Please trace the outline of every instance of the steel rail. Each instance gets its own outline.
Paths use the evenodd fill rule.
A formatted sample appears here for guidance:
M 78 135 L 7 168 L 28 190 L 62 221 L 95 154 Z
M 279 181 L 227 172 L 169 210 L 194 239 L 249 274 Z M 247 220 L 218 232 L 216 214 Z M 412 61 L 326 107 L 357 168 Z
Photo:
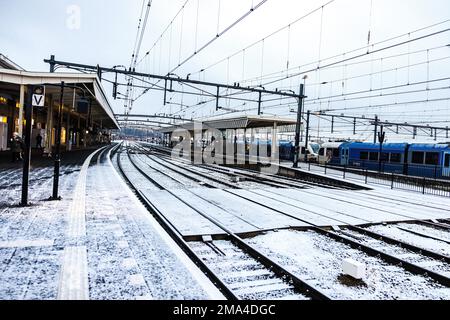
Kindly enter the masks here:
M 121 174 L 143 204 L 171 237 L 187 255 L 225 296 L 228 300 L 239 300 L 239 297 L 235 295 L 232 291 L 218 276 L 215 272 L 208 267 L 198 255 L 194 252 L 183 238 L 180 232 L 176 228 L 151 202 L 137 187 L 127 176 L 122 166 L 119 153 L 117 156 L 117 163 Z
M 298 291 L 316 300 L 330 300 L 329 297 L 308 283 L 290 272 L 277 263 L 273 261 L 265 255 L 245 242 L 245 241 L 220 223 L 215 219 L 197 209 L 188 202 L 182 199 L 174 193 L 167 189 L 165 190 L 180 201 L 203 217 L 205 218 L 227 233 L 234 244 L 253 258 L 262 264 L 286 282 L 291 282 Z M 148 173 L 143 175 L 147 177 Z
M 357 249 L 373 257 L 379 258 L 392 265 L 399 266 L 408 271 L 421 276 L 427 276 L 439 283 L 447 287 L 450 287 L 450 278 L 443 275 L 393 256 L 350 239 L 349 238 L 327 230 L 308 221 L 299 218 L 267 205 L 262 204 L 247 197 L 238 195 L 231 193 L 246 200 L 284 215 L 303 222 L 311 226 L 311 229 L 316 232 L 343 243 L 355 249 Z M 375 235 L 386 243 L 392 244 L 395 240 L 379 235 Z M 425 250 L 421 251 L 426 252 L 421 255 L 428 256 L 432 255 L 436 259 L 436 254 L 428 252 Z M 417 252 L 422 249 L 412 246 L 411 247 L 413 252 Z M 201 214 L 200 212 L 187 203 L 186 204 Z M 443 260 L 441 255 L 438 260 Z M 396 241 L 397 246 L 401 244 Z

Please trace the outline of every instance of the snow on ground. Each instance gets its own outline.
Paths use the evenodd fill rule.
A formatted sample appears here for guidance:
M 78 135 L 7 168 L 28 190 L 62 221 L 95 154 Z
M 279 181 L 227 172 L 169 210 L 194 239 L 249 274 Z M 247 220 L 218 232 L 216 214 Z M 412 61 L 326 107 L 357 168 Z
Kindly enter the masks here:
M 212 268 L 234 292 L 239 297 L 246 300 L 265 300 L 280 299 L 301 300 L 307 300 L 307 297 L 295 291 L 292 286 L 278 277 L 270 270 L 265 267 L 228 241 L 215 241 L 213 246 L 222 253 L 218 253 L 205 243 L 201 242 L 191 242 L 190 245 L 206 264 Z
M 297 209 L 297 212 L 289 211 L 295 216 L 311 224 L 316 225 L 325 226 L 347 224 L 360 224 L 365 222 L 361 219 L 359 217 L 346 214 L 332 208 L 330 209 L 318 207 L 316 203 L 307 201 L 309 197 L 308 195 L 304 196 L 296 193 L 297 189 L 282 189 L 268 188 L 265 190 L 251 190 L 255 194 L 255 197 L 264 203 L 274 205 L 278 207 L 278 203 L 288 205 L 293 208 Z
M 223 190 L 213 189 L 209 190 L 197 189 L 192 191 L 193 193 L 203 199 L 204 199 L 222 209 L 239 218 L 246 223 L 255 227 L 260 230 L 263 230 L 277 228 L 284 228 L 292 226 L 305 226 L 306 224 L 298 220 L 294 219 L 275 211 L 237 196 L 234 194 L 239 194 L 239 191 L 228 190 L 229 192 Z M 237 225 L 230 229 L 235 230 L 242 229 L 243 232 L 245 229 Z M 246 192 L 243 190 L 238 190 L 241 192 Z
M 80 200 L 75 198 L 79 189 L 79 166 L 61 178 L 60 193 L 64 200 L 56 202 L 43 202 L 50 194 L 52 181 L 51 174 L 52 168 L 43 169 L 30 189 L 31 200 L 35 206 L 26 208 L 13 207 L 10 203 L 16 203 L 19 191 L 17 187 L 2 190 L 2 202 L 0 230 L 0 299 L 9 300 L 23 299 L 52 300 L 67 296 L 82 296 L 84 275 L 87 281 L 88 299 L 223 299 L 221 294 L 163 230 L 127 187 L 109 162 L 91 167 L 87 170 L 86 207 L 79 207 Z M 9 173 L 1 171 L 2 176 Z M 65 290 L 71 294 L 65 295 Z
M 132 196 L 124 183 L 120 181 L 121 178 L 111 172 L 112 167 L 108 163 L 91 168 L 88 176 L 87 213 L 88 256 L 90 271 L 91 299 L 132 299 L 140 297 L 151 297 L 155 299 L 206 299 L 210 296 L 191 274 L 192 265 L 186 266 L 186 261 L 182 261 L 173 251 L 174 246 L 169 238 L 160 236 L 164 233 L 143 206 Z M 111 194 L 111 186 L 116 186 L 115 192 Z
M 302 279 L 306 280 L 333 298 L 338 299 L 351 299 L 355 300 L 362 299 L 378 300 L 399 299 L 450 299 L 450 289 L 442 286 L 429 278 L 412 274 L 399 267 L 390 265 L 377 258 L 371 257 L 360 251 L 352 249 L 348 246 L 311 231 L 304 232 L 290 231 L 271 232 L 248 240 L 247 242 L 258 247 L 266 254 L 277 261 Z M 367 264 L 368 271 L 364 280 L 364 284 L 357 284 L 353 286 L 342 277 L 342 260 L 348 258 Z
M 309 168 L 306 164 L 300 164 L 300 171 L 315 173 L 315 174 L 333 178 L 337 180 L 347 181 L 359 185 L 372 188 L 374 190 L 368 191 L 361 191 L 362 193 L 366 192 L 370 194 L 375 194 L 387 196 L 390 195 L 395 195 L 397 199 L 401 198 L 410 201 L 417 201 L 421 204 L 438 204 L 442 201 L 450 204 L 450 198 L 442 196 L 427 194 L 423 195 L 420 189 L 418 193 L 417 188 L 411 187 L 411 189 L 406 185 L 402 189 L 395 187 L 392 191 L 391 186 L 391 181 L 375 178 L 368 177 L 368 184 L 365 184 L 365 177 L 366 176 L 347 172 L 344 180 L 344 175 L 343 171 L 327 168 L 325 173 L 325 168 L 312 163 L 310 172 Z M 292 163 L 288 162 L 282 162 L 281 165 L 288 168 L 292 168 Z
M 450 231 L 448 230 L 436 229 L 438 228 L 423 226 L 425 225 L 415 224 L 408 224 L 404 223 L 406 224 L 401 224 L 397 225 L 398 227 L 420 233 L 437 238 L 438 239 L 443 239 L 441 240 L 446 241 L 450 244 Z
M 368 230 L 408 243 L 443 255 L 450 256 L 450 247 L 449 243 L 433 239 L 426 238 L 422 236 L 408 232 L 408 231 L 400 229 L 398 225 L 389 225 L 385 226 L 381 225 L 373 226 L 367 228 Z M 400 226 L 406 227 L 403 229 L 411 229 L 414 227 L 402 225 Z
M 341 233 L 345 236 L 350 236 L 352 240 L 356 240 L 361 243 L 369 246 L 392 256 L 397 257 L 406 261 L 417 265 L 446 276 L 446 277 L 450 277 L 450 264 L 443 261 L 438 260 L 422 255 L 401 247 L 389 244 L 381 240 L 375 239 L 357 232 L 349 230 L 346 230 Z
M 308 190 L 307 195 L 313 198 L 317 196 L 323 199 L 325 199 L 332 205 L 338 207 L 344 206 L 347 212 L 359 212 L 364 213 L 365 217 L 363 218 L 372 221 L 396 221 L 429 219 L 440 218 L 447 216 L 448 212 L 442 211 L 424 210 L 422 206 L 418 205 L 387 204 L 382 197 L 375 199 L 371 198 L 365 194 L 361 195 L 357 191 L 351 192 L 330 193 L 330 192 L 322 190 Z M 320 203 L 319 199 L 316 200 Z
M 74 187 L 77 174 L 73 172 L 61 177 L 60 184 L 60 191 L 64 198 L 62 202 L 47 202 L 41 201 L 51 196 L 52 178 L 41 179 L 31 182 L 30 195 L 30 201 L 34 203 L 33 207 L 22 208 L 10 206 L 19 202 L 20 187 L 16 187 L 2 191 L 2 203 L 4 207 L 0 214 L 0 257 L 1 265 L 0 282 L 1 286 L 0 299 L 5 300 L 30 300 L 57 299 L 57 294 L 59 270 L 61 266 L 63 248 L 65 244 L 64 230 L 67 224 L 65 217 L 71 198 L 71 191 Z M 52 168 L 40 172 L 44 175 L 51 176 Z M 43 177 L 42 176 L 36 176 L 36 180 Z

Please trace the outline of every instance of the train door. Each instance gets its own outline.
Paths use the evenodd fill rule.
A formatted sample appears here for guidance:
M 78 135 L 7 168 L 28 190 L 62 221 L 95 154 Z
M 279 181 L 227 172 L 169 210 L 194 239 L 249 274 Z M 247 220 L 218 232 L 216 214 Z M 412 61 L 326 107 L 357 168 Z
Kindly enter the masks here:
M 450 153 L 444 153 L 444 158 L 443 175 L 445 177 L 450 177 Z
M 341 165 L 346 166 L 349 164 L 349 147 L 347 146 L 343 146 L 341 149 Z

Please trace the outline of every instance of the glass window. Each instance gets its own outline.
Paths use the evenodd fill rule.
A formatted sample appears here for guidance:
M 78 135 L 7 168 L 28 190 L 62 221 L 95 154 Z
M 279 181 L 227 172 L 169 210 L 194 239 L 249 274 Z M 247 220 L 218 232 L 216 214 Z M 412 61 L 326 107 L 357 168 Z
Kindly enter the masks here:
M 424 162 L 424 152 L 412 152 L 412 163 L 415 164 L 423 164 Z
M 435 166 L 439 165 L 439 153 L 435 152 L 427 152 L 426 154 L 425 163 L 428 165 L 435 165 Z
M 446 154 L 445 157 L 445 167 L 449 168 L 450 166 L 450 154 Z
M 324 156 L 325 154 L 325 149 L 324 148 L 320 148 L 319 153 L 320 156 Z
M 333 157 L 340 157 L 340 150 L 338 149 L 333 149 Z
M 400 163 L 401 161 L 401 154 L 399 153 L 391 153 L 390 158 L 390 162 L 393 163 Z
M 315 143 L 314 143 L 310 144 L 310 145 L 314 153 L 318 153 L 320 148 L 320 145 Z
M 377 152 L 370 152 L 369 157 L 370 160 L 373 161 L 378 161 L 379 159 L 379 153 Z
M 381 160 L 385 162 L 387 162 L 389 159 L 389 153 L 383 152 L 381 154 Z
M 369 158 L 369 153 L 367 152 L 360 152 L 360 160 L 368 160 Z

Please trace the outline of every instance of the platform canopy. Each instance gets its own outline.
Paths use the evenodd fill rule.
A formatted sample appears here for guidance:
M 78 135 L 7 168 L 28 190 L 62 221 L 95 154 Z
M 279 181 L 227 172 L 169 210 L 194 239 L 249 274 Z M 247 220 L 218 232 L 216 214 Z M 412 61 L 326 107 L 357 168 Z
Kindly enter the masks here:
M 0 68 L 8 69 L 13 70 L 25 70 L 7 57 L 0 53 Z
M 232 118 L 209 120 L 197 123 L 202 125 L 204 130 L 210 129 L 210 128 L 222 130 L 231 129 L 267 128 L 273 127 L 276 123 L 277 127 L 288 126 L 296 126 L 296 120 L 294 119 L 277 117 L 259 116 L 247 116 Z M 194 121 L 188 122 L 166 128 L 158 130 L 163 133 L 171 133 L 178 129 L 185 129 L 190 131 L 194 131 Z
M 60 89 L 59 85 L 64 81 L 65 84 L 71 86 L 77 86 L 80 90 L 67 87 L 64 92 L 64 106 L 72 106 L 74 102 L 74 93 L 79 98 L 83 95 L 87 98 L 92 98 L 92 106 L 91 113 L 95 121 L 101 121 L 104 128 L 115 129 L 119 129 L 120 127 L 114 115 L 114 113 L 99 79 L 96 75 L 92 74 L 66 73 L 56 73 L 34 72 L 16 70 L 0 69 L 0 84 L 2 92 L 13 91 L 17 92 L 17 86 L 24 85 L 40 85 L 47 84 L 46 89 L 46 95 L 51 94 L 59 99 Z

